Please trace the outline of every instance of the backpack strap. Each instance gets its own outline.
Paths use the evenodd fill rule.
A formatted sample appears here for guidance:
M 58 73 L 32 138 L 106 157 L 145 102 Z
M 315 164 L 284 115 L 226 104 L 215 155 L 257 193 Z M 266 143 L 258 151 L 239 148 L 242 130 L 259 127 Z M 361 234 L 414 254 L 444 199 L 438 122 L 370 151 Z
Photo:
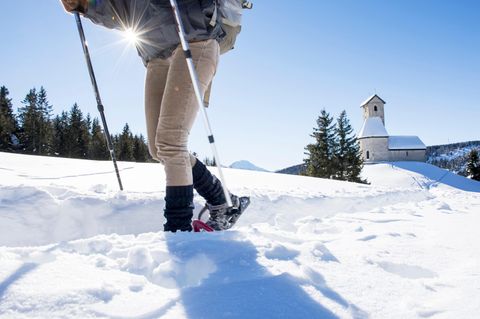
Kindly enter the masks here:
M 218 4 L 217 0 L 215 0 L 213 1 L 214 5 L 214 11 L 212 15 L 212 17 L 209 24 L 211 27 L 215 27 L 217 25 L 218 11 Z

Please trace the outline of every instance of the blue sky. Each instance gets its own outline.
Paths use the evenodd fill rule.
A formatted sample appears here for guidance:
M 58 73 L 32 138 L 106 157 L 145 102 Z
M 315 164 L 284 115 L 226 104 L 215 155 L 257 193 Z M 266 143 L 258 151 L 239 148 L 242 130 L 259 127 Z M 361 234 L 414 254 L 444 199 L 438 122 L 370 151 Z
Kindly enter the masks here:
M 212 101 L 209 113 L 222 160 L 227 164 L 243 158 L 271 171 L 303 162 L 305 145 L 311 142 L 310 134 L 321 109 L 325 108 L 335 117 L 345 108 L 355 130 L 360 130 L 362 123 L 360 103 L 375 92 L 386 101 L 386 127 L 391 135 L 419 135 L 427 145 L 479 139 L 480 93 L 480 2 L 473 0 L 444 1 L 428 0 L 383 1 L 379 0 L 302 1 L 256 0 L 254 10 L 246 12 L 243 29 L 235 50 L 222 57 L 215 81 Z M 0 10 L 0 84 L 9 87 L 15 107 L 20 107 L 22 100 L 30 88 L 44 86 L 56 113 L 69 109 L 77 101 L 84 112 L 98 115 L 73 16 L 65 14 L 58 0 L 22 0 L 18 1 L 3 1 Z M 134 133 L 145 133 L 143 95 L 145 69 L 134 48 L 123 42 L 120 32 L 107 30 L 84 21 L 95 69 L 111 132 L 119 132 L 127 121 Z M 200 116 L 191 134 L 190 149 L 203 157 L 211 155 Z

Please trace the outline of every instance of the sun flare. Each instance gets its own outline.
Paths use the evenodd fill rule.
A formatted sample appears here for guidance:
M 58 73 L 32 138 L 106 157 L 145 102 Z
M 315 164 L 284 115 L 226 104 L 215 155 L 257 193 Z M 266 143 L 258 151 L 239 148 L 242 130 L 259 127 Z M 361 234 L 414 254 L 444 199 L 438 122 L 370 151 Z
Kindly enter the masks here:
M 134 29 L 130 28 L 124 31 L 124 36 L 125 38 L 128 42 L 129 43 L 133 45 L 137 45 L 140 39 L 139 40 L 139 35 Z

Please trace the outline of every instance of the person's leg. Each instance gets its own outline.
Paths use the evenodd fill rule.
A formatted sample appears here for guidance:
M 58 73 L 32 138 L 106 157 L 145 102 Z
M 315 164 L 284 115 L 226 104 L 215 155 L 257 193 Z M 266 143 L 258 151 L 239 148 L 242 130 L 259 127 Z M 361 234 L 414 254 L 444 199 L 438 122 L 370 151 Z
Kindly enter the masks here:
M 145 84 L 145 113 L 147 133 L 147 137 L 149 152 L 154 160 L 161 161 L 157 155 L 157 150 L 155 144 L 156 134 L 164 92 L 166 84 L 168 72 L 170 67 L 171 59 L 155 59 L 148 62 Z
M 216 176 L 211 173 L 203 163 L 192 155 L 191 156 L 191 160 L 193 180 L 194 189 L 207 201 L 207 204 L 217 206 L 226 203 L 226 201 L 221 182 Z
M 191 155 L 190 157 L 192 166 L 194 189 L 207 201 L 206 206 L 209 212 L 209 218 L 206 223 L 216 231 L 228 229 L 237 221 L 233 216 L 241 214 L 249 204 L 249 198 L 245 197 L 239 197 L 230 193 L 230 197 L 233 206 L 229 207 L 227 203 L 221 182 L 216 176 L 212 174 L 202 162 Z
M 145 86 L 145 113 L 147 130 L 147 134 L 149 151 L 153 159 L 163 163 L 163 160 L 157 155 L 157 148 L 155 144 L 157 130 L 162 102 L 167 80 L 168 73 L 172 58 L 168 59 L 155 59 L 149 62 L 147 66 L 147 72 Z M 181 224 L 184 217 L 188 218 L 188 210 L 185 215 L 184 208 L 192 205 L 188 199 L 193 193 L 192 189 L 187 188 L 167 187 L 165 199 L 166 203 L 164 208 L 174 213 L 176 217 L 171 219 L 171 224 Z M 190 230 L 189 225 L 185 225 L 174 229 L 165 226 L 165 230 Z
M 188 136 L 192 127 L 198 111 L 198 106 L 193 87 L 183 52 L 179 46 L 172 56 L 161 107 L 156 133 L 155 144 L 157 157 L 161 160 L 165 167 L 167 191 L 165 213 L 167 221 L 165 227 L 166 231 L 191 230 L 191 219 L 193 215 L 193 179 L 191 159 L 188 150 Z M 204 94 L 216 71 L 219 55 L 219 46 L 215 39 L 190 44 L 194 63 L 198 75 L 201 93 Z

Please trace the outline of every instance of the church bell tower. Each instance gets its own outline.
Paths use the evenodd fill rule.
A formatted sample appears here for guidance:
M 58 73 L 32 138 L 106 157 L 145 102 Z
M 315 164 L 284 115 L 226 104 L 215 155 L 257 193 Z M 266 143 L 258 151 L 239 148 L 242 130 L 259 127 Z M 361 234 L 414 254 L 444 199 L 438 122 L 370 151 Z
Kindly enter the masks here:
M 367 99 L 364 103 L 360 104 L 364 111 L 363 113 L 364 115 L 364 120 L 365 120 L 372 117 L 380 117 L 382 121 L 384 126 L 385 126 L 385 116 L 384 107 L 386 103 L 386 102 L 377 95 L 376 94 Z

